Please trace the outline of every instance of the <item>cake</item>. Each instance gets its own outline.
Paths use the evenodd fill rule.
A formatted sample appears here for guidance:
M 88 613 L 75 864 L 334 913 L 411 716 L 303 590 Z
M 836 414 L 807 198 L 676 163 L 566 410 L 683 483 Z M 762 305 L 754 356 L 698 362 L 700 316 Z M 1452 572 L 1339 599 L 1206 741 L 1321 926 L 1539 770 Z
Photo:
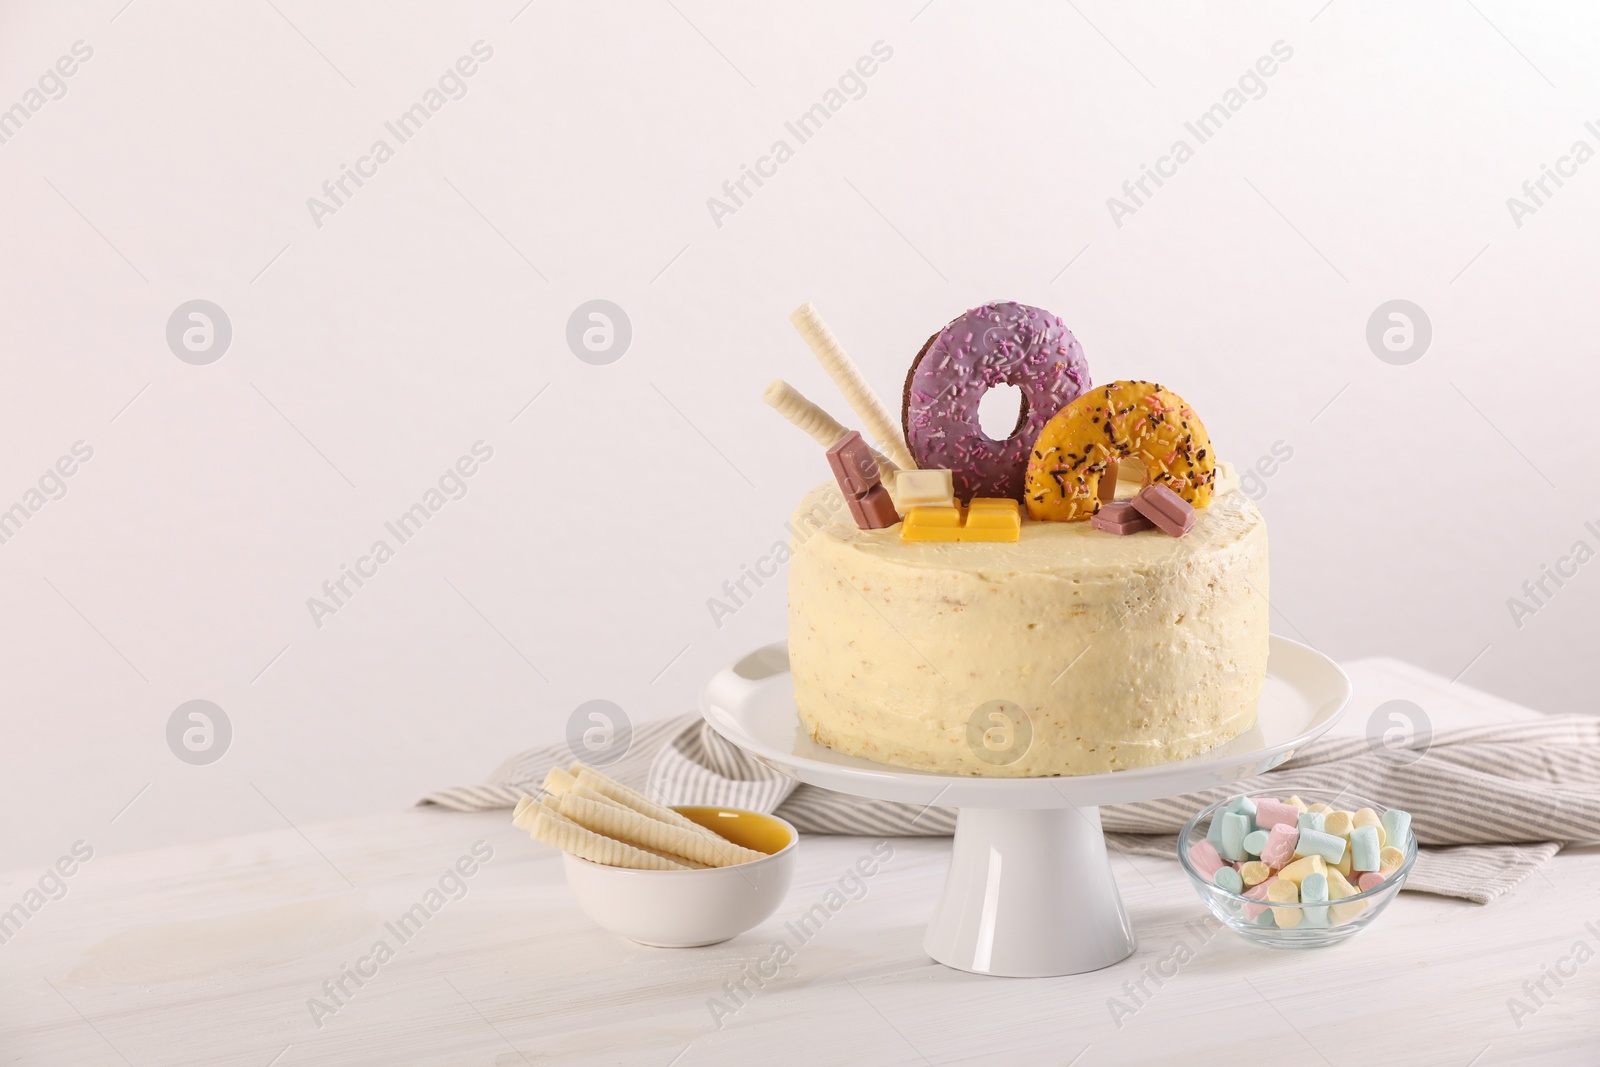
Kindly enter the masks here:
M 1217 463 L 1203 425 L 1183 398 L 1154 383 L 1127 380 L 1092 388 L 1078 344 L 1058 318 L 1012 303 L 972 309 L 923 345 L 908 378 L 901 439 L 891 439 L 880 412 L 858 410 L 884 450 L 878 453 L 812 406 L 832 426 L 806 427 L 829 448 L 836 480 L 807 492 L 793 515 L 787 647 L 800 723 L 816 741 L 840 752 L 897 767 L 949 774 L 1022 777 L 1097 774 L 1164 763 L 1201 754 L 1253 727 L 1268 651 L 1268 562 L 1266 522 L 1226 465 Z M 958 388 L 929 389 L 929 354 L 943 351 L 952 382 L 978 395 L 1002 381 L 1023 386 L 1026 401 L 1012 440 L 990 443 L 958 405 L 915 424 L 919 404 Z M 938 499 L 940 478 L 922 473 L 936 456 L 945 486 L 952 499 Z

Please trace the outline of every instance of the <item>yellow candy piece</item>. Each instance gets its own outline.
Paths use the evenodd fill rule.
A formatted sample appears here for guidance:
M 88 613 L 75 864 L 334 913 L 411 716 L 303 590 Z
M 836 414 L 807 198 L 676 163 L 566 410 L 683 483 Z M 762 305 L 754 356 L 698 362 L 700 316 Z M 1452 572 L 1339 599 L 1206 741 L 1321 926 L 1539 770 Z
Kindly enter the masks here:
M 1378 839 L 1380 847 L 1386 843 L 1386 834 L 1382 826 L 1380 817 L 1373 808 L 1361 808 L 1354 813 L 1352 821 L 1352 828 L 1367 826 L 1372 826 L 1377 828 Z
M 1338 810 L 1325 813 L 1324 831 L 1335 836 L 1348 838 L 1353 826 L 1353 812 Z
M 981 541 L 1014 542 L 1020 539 L 1021 514 L 1019 501 L 1008 498 L 975 498 L 969 503 L 961 541 Z
M 907 511 L 901 525 L 901 540 L 909 542 L 1015 542 L 1019 540 L 1021 527 L 1020 506 L 1017 501 L 1005 498 L 974 498 L 965 510 L 959 505 L 939 505 L 913 506 Z
M 1278 903 L 1299 903 L 1299 888 L 1296 883 L 1284 880 L 1281 876 L 1269 886 L 1266 893 L 1267 900 Z M 1299 908 L 1272 908 L 1275 924 L 1281 928 L 1290 928 L 1300 925 L 1303 915 Z
M 901 535 L 902 541 L 919 542 L 954 542 L 960 540 L 963 517 L 960 507 L 956 505 L 936 505 L 932 506 L 913 506 L 906 513 L 902 522 Z
M 1296 808 L 1299 812 L 1304 813 L 1308 812 L 1309 808 L 1305 801 L 1295 795 L 1288 798 L 1287 804 Z
M 1239 872 L 1245 888 L 1253 887 L 1267 880 L 1272 874 L 1271 868 L 1265 863 L 1258 861 L 1251 861 L 1240 865 Z
M 1327 866 L 1324 860 L 1320 855 L 1312 854 L 1300 858 L 1282 868 L 1278 872 L 1278 882 L 1286 881 L 1297 885 L 1306 876 L 1312 873 L 1327 873 Z
M 1332 810 L 1329 805 L 1322 803 L 1316 803 L 1309 806 L 1309 812 L 1324 814 Z
M 1386 876 L 1403 865 L 1405 857 L 1403 850 L 1389 846 L 1381 849 L 1379 854 L 1380 866 L 1380 873 Z
M 1216 476 L 1216 461 L 1204 426 L 1184 399 L 1151 381 L 1118 381 L 1106 386 L 1093 388 L 1062 408 L 1043 426 L 1030 452 L 1025 481 L 1025 498 L 1031 518 L 1058 521 L 1087 521 L 1101 506 L 1099 483 L 1121 458 L 1138 457 L 1151 484 L 1164 484 L 1196 508 L 1210 504 Z

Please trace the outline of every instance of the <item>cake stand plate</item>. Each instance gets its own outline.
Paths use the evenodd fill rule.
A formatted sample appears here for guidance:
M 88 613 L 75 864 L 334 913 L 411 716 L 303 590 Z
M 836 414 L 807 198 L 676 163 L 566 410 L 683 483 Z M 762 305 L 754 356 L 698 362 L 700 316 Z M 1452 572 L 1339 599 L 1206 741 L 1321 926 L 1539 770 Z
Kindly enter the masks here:
M 1097 806 L 1146 800 L 1227 784 L 1278 766 L 1300 747 L 1326 731 L 1346 709 L 1352 692 L 1349 680 L 1333 661 L 1305 645 L 1272 635 L 1265 683 L 1252 729 L 1205 754 L 1169 764 L 1087 776 L 1016 778 L 953 776 L 898 768 L 834 751 L 813 741 L 800 721 L 792 691 L 786 648 L 781 642 L 758 649 L 711 677 L 701 695 L 701 712 L 717 733 L 764 763 L 802 782 L 865 798 L 959 808 L 949 873 L 923 945 L 937 962 L 971 972 L 1019 978 L 1082 973 L 1114 964 L 1130 955 L 1136 943 L 1111 872 Z

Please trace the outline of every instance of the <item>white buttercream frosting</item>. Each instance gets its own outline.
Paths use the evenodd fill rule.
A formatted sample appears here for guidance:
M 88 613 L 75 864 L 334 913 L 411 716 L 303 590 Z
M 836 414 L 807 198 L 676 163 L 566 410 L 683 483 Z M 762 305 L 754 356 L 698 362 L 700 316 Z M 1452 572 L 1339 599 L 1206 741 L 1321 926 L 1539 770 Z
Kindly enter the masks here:
M 950 773 L 1005 776 L 1089 774 L 1173 761 L 1203 752 L 1253 726 L 1268 650 L 1268 569 L 1266 524 L 1257 506 L 1225 475 L 1215 498 L 1183 539 L 1152 530 L 1122 537 L 1077 523 L 1025 521 L 1017 543 L 906 543 L 899 529 L 858 530 L 831 483 L 807 494 L 794 517 L 794 552 L 789 574 L 789 654 L 800 719 L 818 741 L 843 752 L 898 766 Z M 1027 743 L 983 757 L 971 743 L 973 713 L 993 701 L 1026 716 Z

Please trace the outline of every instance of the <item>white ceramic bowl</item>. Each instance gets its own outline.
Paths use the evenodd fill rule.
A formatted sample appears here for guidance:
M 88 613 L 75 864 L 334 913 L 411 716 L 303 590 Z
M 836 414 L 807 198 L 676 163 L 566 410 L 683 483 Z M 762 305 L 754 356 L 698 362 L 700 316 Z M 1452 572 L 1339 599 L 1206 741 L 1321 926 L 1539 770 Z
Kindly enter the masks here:
M 582 910 L 599 926 L 639 943 L 659 947 L 694 947 L 719 943 L 751 929 L 772 915 L 790 888 L 799 837 L 793 826 L 778 817 L 733 808 L 684 806 L 675 810 L 743 846 L 769 853 L 765 858 L 730 867 L 675 871 L 647 871 L 601 865 L 567 854 L 564 859 L 567 880 Z

